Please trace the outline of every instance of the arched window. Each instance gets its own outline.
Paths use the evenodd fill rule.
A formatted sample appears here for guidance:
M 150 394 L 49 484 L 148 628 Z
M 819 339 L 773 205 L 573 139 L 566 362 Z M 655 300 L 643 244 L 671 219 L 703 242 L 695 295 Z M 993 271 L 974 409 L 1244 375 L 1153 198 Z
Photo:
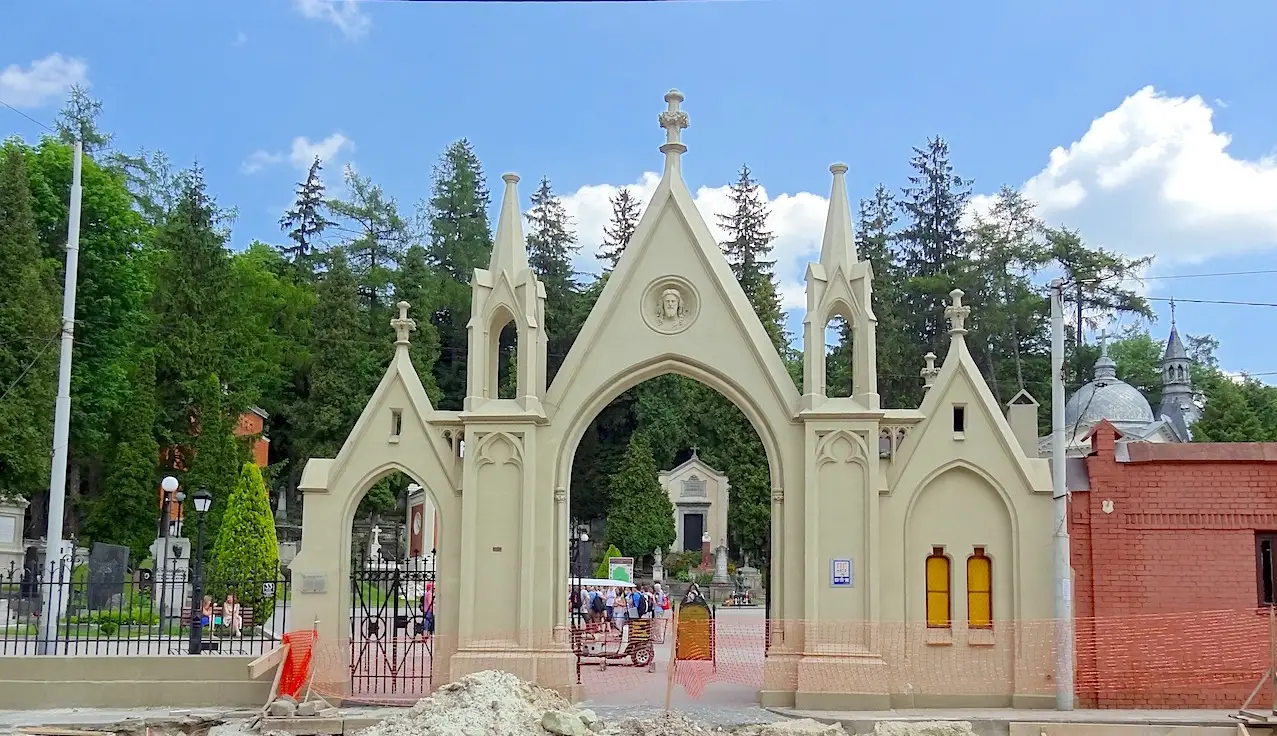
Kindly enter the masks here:
M 968 624 L 970 628 L 981 629 L 991 629 L 993 625 L 991 593 L 991 559 L 986 555 L 983 547 L 975 547 L 973 553 L 967 560 L 967 584 Z
M 945 555 L 943 547 L 933 547 L 932 554 L 926 558 L 926 619 L 928 628 L 951 628 L 951 603 L 950 594 L 951 586 L 950 559 Z

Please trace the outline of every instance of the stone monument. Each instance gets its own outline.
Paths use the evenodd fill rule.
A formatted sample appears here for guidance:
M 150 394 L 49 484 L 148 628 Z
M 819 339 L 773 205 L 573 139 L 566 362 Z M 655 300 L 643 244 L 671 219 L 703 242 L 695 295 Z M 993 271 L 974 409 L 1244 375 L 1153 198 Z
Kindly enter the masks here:
M 715 551 L 715 565 L 712 583 L 717 584 L 725 584 L 729 582 L 728 569 L 728 550 L 726 546 L 719 546 Z
M 653 583 L 658 583 L 663 582 L 664 577 L 663 560 L 663 555 L 662 551 L 659 547 L 653 550 L 654 561 L 652 571 L 652 579 Z
M 0 581 L 8 582 L 11 572 L 15 581 L 19 579 L 22 571 L 24 556 L 23 538 L 26 510 L 28 503 L 25 499 L 15 497 L 11 498 L 0 496 Z
M 379 525 L 374 525 L 370 532 L 368 551 L 368 561 L 375 565 L 381 561 L 381 548 L 380 535 L 382 530 Z
M 90 609 L 99 609 L 107 606 L 113 597 L 121 594 L 128 567 L 129 548 L 125 546 L 94 542 L 88 560 L 88 604 Z
M 150 547 L 151 556 L 154 561 L 154 586 L 153 599 L 160 610 L 162 616 L 177 617 L 186 609 L 190 607 L 190 591 L 188 587 L 191 545 L 189 540 L 182 537 L 158 537 Z

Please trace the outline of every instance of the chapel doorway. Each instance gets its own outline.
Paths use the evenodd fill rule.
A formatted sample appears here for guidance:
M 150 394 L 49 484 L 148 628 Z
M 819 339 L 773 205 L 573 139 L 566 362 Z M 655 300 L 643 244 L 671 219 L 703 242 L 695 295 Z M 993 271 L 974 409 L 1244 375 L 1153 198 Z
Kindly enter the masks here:
M 705 529 L 705 514 L 698 512 L 685 512 L 682 518 L 683 522 L 682 536 L 683 542 L 683 552 L 700 552 L 702 548 L 702 540 Z

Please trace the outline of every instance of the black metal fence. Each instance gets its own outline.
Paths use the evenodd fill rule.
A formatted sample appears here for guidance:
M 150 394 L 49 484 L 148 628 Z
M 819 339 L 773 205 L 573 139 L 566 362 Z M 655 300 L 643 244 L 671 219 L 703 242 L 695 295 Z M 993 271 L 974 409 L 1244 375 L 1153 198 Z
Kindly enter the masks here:
M 273 649 L 286 630 L 291 588 L 284 574 L 261 580 L 195 579 L 185 565 L 175 562 L 163 569 L 128 570 L 77 558 L 47 565 L 16 565 L 0 571 L 0 656 L 40 655 L 188 655 L 211 654 L 257 655 Z

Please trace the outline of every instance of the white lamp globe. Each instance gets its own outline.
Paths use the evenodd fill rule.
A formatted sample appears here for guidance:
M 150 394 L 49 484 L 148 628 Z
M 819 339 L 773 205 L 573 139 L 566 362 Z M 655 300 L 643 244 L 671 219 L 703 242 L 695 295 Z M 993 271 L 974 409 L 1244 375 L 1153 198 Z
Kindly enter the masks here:
M 177 490 L 179 483 L 177 479 L 171 475 L 163 478 L 161 484 L 162 489 L 167 493 L 171 493 Z

